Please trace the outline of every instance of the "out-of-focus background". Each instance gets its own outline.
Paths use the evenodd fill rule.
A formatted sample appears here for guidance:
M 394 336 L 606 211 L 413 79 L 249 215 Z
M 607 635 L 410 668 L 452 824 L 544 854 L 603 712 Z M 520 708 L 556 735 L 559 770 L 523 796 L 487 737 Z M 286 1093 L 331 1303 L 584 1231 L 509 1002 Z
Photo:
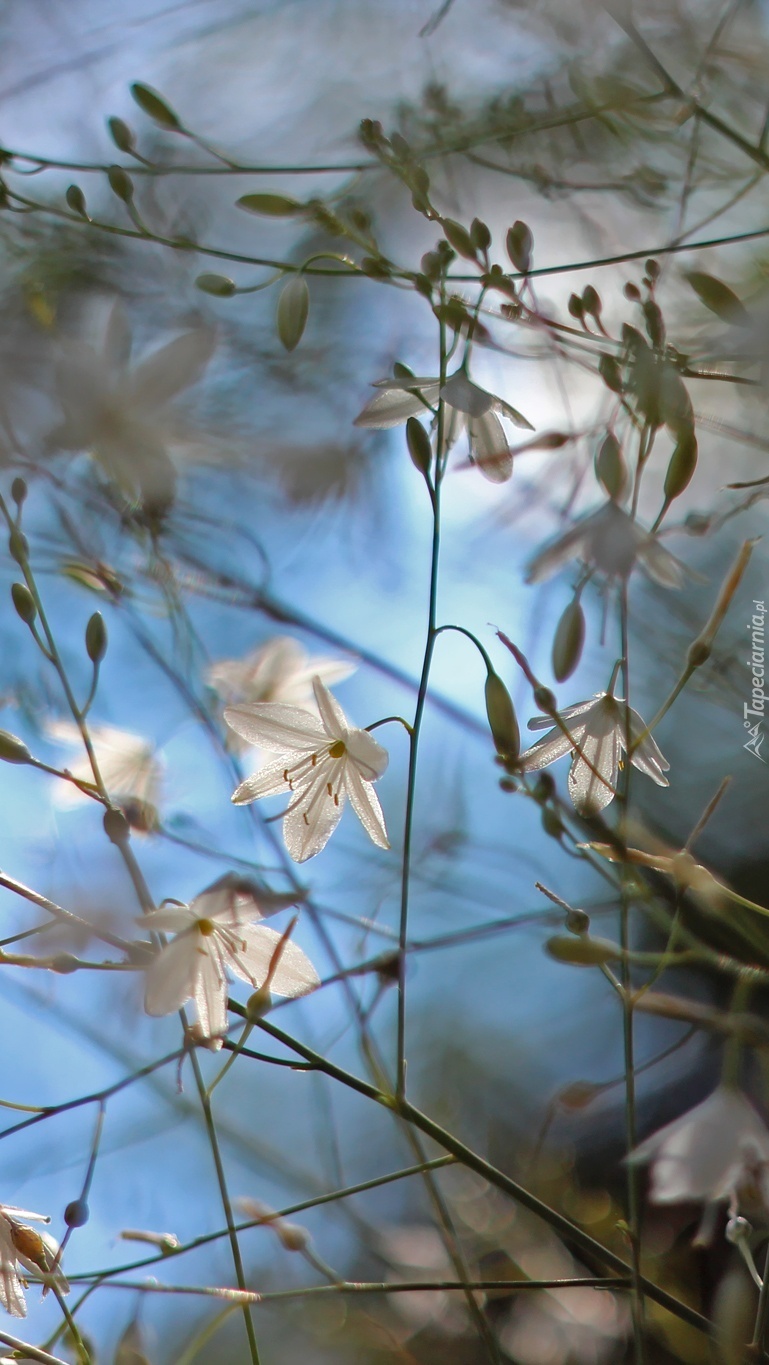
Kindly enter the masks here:
M 413 711 L 425 640 L 430 507 L 402 434 L 356 429 L 353 420 L 397 360 L 423 376 L 437 372 L 436 320 L 418 293 L 373 278 L 310 276 L 310 318 L 299 348 L 286 354 L 275 333 L 277 287 L 217 299 L 195 287 L 200 272 L 221 270 L 241 288 L 264 284 L 272 270 L 248 260 L 295 261 L 342 247 L 315 217 L 256 217 L 234 207 L 238 196 L 267 190 L 369 214 L 386 255 L 414 272 L 441 232 L 414 211 L 407 188 L 372 161 L 357 134 L 361 118 L 376 119 L 421 151 L 442 213 L 462 223 L 483 218 L 505 269 L 504 233 L 519 218 L 533 231 L 535 267 L 559 269 L 531 281 L 540 315 L 570 322 L 568 296 L 593 284 L 607 334 L 638 318 L 622 287 L 641 283 L 645 258 L 680 240 L 691 252 L 658 255 L 669 342 L 714 378 L 687 381 L 699 428 L 698 473 L 666 522 L 665 544 L 693 570 L 677 593 L 634 574 L 630 587 L 633 706 L 650 718 L 669 692 L 739 543 L 764 531 L 762 490 L 724 490 L 765 475 L 767 252 L 763 239 L 708 248 L 697 244 L 766 228 L 765 167 L 707 126 L 686 99 L 714 108 L 759 146 L 769 43 L 763 4 L 638 4 L 634 20 L 682 90 L 663 99 L 660 73 L 602 5 L 456 0 L 307 0 L 97 4 L 26 1 L 1 7 L 0 134 L 12 193 L 51 209 L 2 213 L 2 491 L 23 471 L 30 489 L 23 522 L 49 619 L 79 697 L 91 680 L 82 635 L 92 610 L 103 611 L 111 639 L 89 720 L 141 735 L 163 766 L 155 826 L 133 840 L 154 898 L 188 900 L 227 871 L 258 871 L 273 889 L 307 894 L 295 936 L 324 976 L 379 962 L 272 1016 L 326 1057 L 363 1075 L 372 1049 L 394 1059 L 395 993 L 389 961 L 397 936 L 407 748 L 397 724 L 377 732 L 391 756 L 379 789 L 394 851 L 375 851 L 349 812 L 323 855 L 296 870 L 261 807 L 232 808 L 233 770 L 208 669 L 286 635 L 316 656 L 357 664 L 337 695 L 357 725 Z M 600 973 L 563 966 L 542 951 L 564 918 L 534 883 L 591 912 L 598 932 L 615 934 L 616 894 L 569 846 L 545 832 L 539 807 L 501 789 L 483 713 L 484 665 L 466 638 L 446 633 L 437 644 L 417 779 L 408 987 L 408 1079 L 413 1100 L 621 1253 L 624 1061 L 618 1004 Z M 500 324 L 473 354 L 473 379 L 521 410 L 537 432 L 564 433 L 559 449 L 521 452 L 508 485 L 484 483 L 459 442 L 446 480 L 439 618 L 471 629 L 491 653 L 525 721 L 533 712 L 530 689 L 494 636 L 497 627 L 515 640 L 550 687 L 552 634 L 575 581 L 568 567 L 546 584 L 524 586 L 525 564 L 545 540 L 601 501 L 591 461 L 605 427 L 607 392 L 593 369 L 551 330 Z M 553 1235 L 475 1176 L 449 1167 L 429 1191 L 418 1176 L 295 1215 L 312 1236 L 310 1261 L 263 1226 L 241 1239 L 248 1285 L 266 1293 L 329 1281 L 452 1278 L 435 1201 L 476 1278 L 567 1277 L 585 1270 Z M 711 866 L 760 900 L 766 875 L 766 770 L 744 747 L 745 627 L 769 584 L 765 549 L 760 543 L 706 668 L 655 733 L 671 765 L 669 790 L 634 782 L 635 814 L 664 841 L 680 847 L 725 774 L 733 780 L 698 850 Z M 232 1196 L 283 1208 L 423 1160 L 392 1116 L 317 1075 L 240 1062 L 216 1090 L 217 1126 Z M 169 1066 L 110 1098 L 89 1200 L 91 1217 L 66 1248 L 71 1276 L 134 1260 L 126 1228 L 172 1233 L 184 1242 L 223 1227 L 210 1150 L 189 1074 Z M 138 357 L 186 330 L 214 329 L 215 351 L 201 378 L 169 406 L 176 487 L 156 515 L 140 516 L 86 452 L 57 451 L 57 356 L 82 340 L 99 347 L 114 300 L 121 299 Z M 100 1090 L 180 1044 L 178 1019 L 148 1020 L 138 974 L 1 969 L 2 1101 L 44 1107 Z M 458 1293 L 280 1299 L 255 1314 L 263 1361 L 471 1363 L 491 1357 Z M 135 933 L 135 896 L 92 803 L 63 800 L 54 777 L 8 765 L 0 799 L 0 869 L 113 934 Z M 490 1299 L 483 1307 L 503 1361 L 539 1365 L 622 1361 L 629 1324 L 623 1297 L 579 1291 Z M 97 1360 L 129 1360 L 126 1325 L 138 1320 L 150 1361 L 246 1360 L 239 1313 L 204 1341 L 222 1303 L 105 1286 L 77 1314 Z M 55 1234 L 87 1168 L 97 1110 L 85 1105 L 8 1136 L 0 1144 L 0 1200 L 52 1214 Z M 2 724 L 52 767 L 81 761 L 56 724 L 67 715 L 54 675 L 9 602 L 17 567 L 5 557 L 0 615 Z M 636 1030 L 642 1128 L 699 1099 L 717 1073 L 714 1042 L 650 1016 Z M 555 693 L 564 706 L 606 689 L 619 648 L 612 596 L 587 588 L 588 641 L 577 673 Z M 233 1284 L 229 1246 L 225 1238 L 152 1270 L 167 1284 Z M 234 173 L 198 144 L 153 125 L 129 97 L 135 80 L 158 89 L 202 142 L 241 165 L 277 169 Z M 741 331 L 709 313 L 684 276 L 693 269 L 727 280 L 751 314 Z M 101 169 L 115 163 L 136 169 L 136 210 L 155 238 L 190 239 L 186 252 L 143 239 Z M 656 1359 L 705 1360 L 704 1339 L 660 1317 Z M 654 1249 L 697 1299 L 675 1220 L 653 1229 Z M 148 176 L 109 137 L 108 117 L 129 123 L 143 157 L 178 171 Z M 52 929 L 28 948 L 100 959 L 104 945 Z M 45 916 L 3 889 L 3 938 L 31 929 Z M 38 1341 L 59 1322 L 57 1304 L 31 1291 L 29 1332 Z M 130 234 L 93 229 L 64 199 L 76 183 L 92 217 Z M 640 507 L 647 526 L 658 512 L 664 463 Z M 234 264 L 199 255 L 196 242 L 246 258 Z M 640 259 L 575 271 L 569 265 L 636 253 Z

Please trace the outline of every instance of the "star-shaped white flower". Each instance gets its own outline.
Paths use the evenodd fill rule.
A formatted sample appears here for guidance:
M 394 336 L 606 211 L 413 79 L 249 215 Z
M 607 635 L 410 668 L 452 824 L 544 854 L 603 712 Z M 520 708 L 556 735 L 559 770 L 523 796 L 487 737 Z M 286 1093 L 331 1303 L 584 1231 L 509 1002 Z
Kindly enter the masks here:
M 120 302 L 115 302 L 108 317 L 101 345 L 97 348 L 85 342 L 70 338 L 61 342 L 56 380 L 65 421 L 48 437 L 51 448 L 93 453 L 109 476 L 130 496 L 165 504 L 172 499 L 175 483 L 175 469 L 167 448 L 177 435 L 167 408 L 176 395 L 197 381 L 214 350 L 214 333 L 207 327 L 190 330 L 131 365 L 131 332 Z
M 151 933 L 173 933 L 173 940 L 161 948 L 146 970 L 145 1009 L 151 1016 L 162 1016 L 180 1009 L 190 998 L 194 1001 L 202 1035 L 219 1047 L 227 1026 L 227 975 L 229 971 L 258 990 L 265 985 L 271 994 L 292 998 L 307 994 L 319 985 L 320 978 L 306 954 L 288 938 L 260 923 L 262 912 L 276 909 L 276 898 L 260 894 L 242 879 L 225 877 L 194 899 L 190 905 L 168 904 L 143 916 L 138 922 Z
M 538 771 L 570 752 L 572 759 L 568 782 L 569 795 L 578 813 L 587 816 L 597 814 L 610 804 L 616 794 L 620 757 L 626 746 L 624 701 L 604 692 L 587 701 L 566 708 L 559 713 L 565 728 L 555 727 L 531 748 L 520 755 L 519 764 L 524 771 Z M 669 786 L 665 773 L 670 767 L 651 735 L 645 733 L 645 722 L 635 710 L 629 707 L 629 724 L 632 749 L 631 763 L 661 786 Z M 553 725 L 549 716 L 539 716 L 529 722 L 529 728 L 535 730 Z
M 26 1316 L 27 1308 L 22 1285 L 27 1283 L 19 1274 L 19 1266 L 44 1283 L 55 1283 L 62 1294 L 69 1293 L 69 1284 L 56 1264 L 59 1251 L 58 1245 L 52 1237 L 29 1226 L 25 1220 L 48 1223 L 49 1217 L 0 1203 L 0 1303 L 13 1317 L 22 1318 Z
M 519 427 L 534 430 L 528 420 L 509 403 L 474 384 L 462 370 L 457 370 L 441 388 L 440 379 L 425 377 L 406 377 L 378 381 L 375 386 L 381 390 L 366 406 L 355 420 L 355 425 L 372 428 L 390 428 L 406 421 L 409 417 L 422 415 L 442 397 L 449 410 L 447 443 L 450 447 L 466 428 L 470 457 L 487 479 L 496 483 L 506 482 L 512 474 L 513 456 L 502 424 L 497 414 L 502 414 Z
M 315 711 L 315 703 L 311 679 L 316 675 L 328 684 L 343 680 L 355 670 L 356 664 L 342 660 L 310 656 L 297 640 L 289 636 L 275 636 L 241 658 L 220 660 L 211 664 L 206 673 L 206 681 L 226 704 L 276 702 Z
M 130 814 L 143 811 L 152 816 L 159 801 L 164 767 L 153 744 L 142 736 L 109 725 L 95 725 L 89 731 L 99 769 L 110 799 Z M 46 731 L 51 740 L 72 747 L 72 759 L 63 764 L 78 780 L 93 784 L 93 771 L 84 750 L 80 731 L 73 722 L 58 720 L 46 722 Z M 76 786 L 59 780 L 56 785 L 56 802 L 63 808 L 88 799 Z
M 367 731 L 351 727 L 341 707 L 317 675 L 312 681 L 320 719 L 298 707 L 276 703 L 246 704 L 225 708 L 224 719 L 243 739 L 281 756 L 241 783 L 232 796 L 233 803 L 242 804 L 281 792 L 291 797 L 283 823 L 284 841 L 291 858 L 301 863 L 323 850 L 340 819 L 347 797 L 373 842 L 383 848 L 390 848 L 382 811 L 372 784 L 387 769 L 388 753 Z
M 543 581 L 572 559 L 580 559 L 610 579 L 627 579 L 636 562 L 657 582 L 665 587 L 680 588 L 684 581 L 685 570 L 681 562 L 662 545 L 656 536 L 645 530 L 611 499 L 599 509 L 576 522 L 572 527 L 537 554 L 529 563 L 525 581 L 532 583 Z
M 736 1087 L 722 1083 L 708 1098 L 642 1142 L 631 1154 L 630 1161 L 652 1163 L 651 1200 L 660 1204 L 692 1201 L 714 1203 L 728 1199 L 732 1216 L 736 1213 L 741 1200 L 758 1200 L 765 1214 L 769 1215 L 769 1130 L 746 1096 Z

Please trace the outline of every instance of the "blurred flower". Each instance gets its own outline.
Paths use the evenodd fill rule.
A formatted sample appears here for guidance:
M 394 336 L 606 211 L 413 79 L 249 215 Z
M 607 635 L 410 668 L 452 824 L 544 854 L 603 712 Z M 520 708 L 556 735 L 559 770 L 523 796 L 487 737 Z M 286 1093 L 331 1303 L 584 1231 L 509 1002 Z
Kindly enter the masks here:
M 643 835 L 655 851 L 647 851 L 632 847 L 623 847 L 596 842 L 585 845 L 609 861 L 626 863 L 649 868 L 659 872 L 671 879 L 679 890 L 689 893 L 707 910 L 714 912 L 723 906 L 730 889 L 701 864 L 697 862 L 687 850 L 670 848 L 648 835 Z
M 242 658 L 215 661 L 206 671 L 206 681 L 225 703 L 253 703 L 276 702 L 303 708 L 312 712 L 316 710 L 311 678 L 318 675 L 326 684 L 343 680 L 355 670 L 356 664 L 346 661 L 310 656 L 298 641 L 288 636 L 275 636 Z M 248 746 L 238 738 L 238 749 L 244 749 Z
M 512 474 L 513 458 L 498 412 L 518 426 L 533 431 L 531 424 L 511 404 L 475 385 L 461 368 L 450 376 L 441 388 L 440 379 L 411 376 L 378 381 L 375 386 L 381 390 L 366 406 L 355 420 L 355 425 L 370 428 L 390 428 L 406 421 L 410 417 L 423 415 L 442 397 L 448 409 L 447 446 L 452 446 L 466 427 L 471 458 L 486 478 L 495 483 L 506 482 Z
M 747 1204 L 750 1213 L 757 1204 L 766 1219 L 769 1214 L 769 1130 L 746 1096 L 735 1087 L 722 1082 L 708 1098 L 645 1140 L 630 1154 L 629 1161 L 652 1163 L 651 1200 L 656 1203 L 704 1201 L 710 1204 L 728 1200 L 732 1217 Z
M 602 811 L 614 799 L 621 753 L 626 747 L 626 709 L 624 701 L 607 693 L 600 693 L 589 700 L 566 708 L 559 713 L 565 728 L 555 727 L 531 748 L 520 755 L 519 764 L 524 771 L 538 771 L 570 752 L 573 756 L 568 781 L 569 796 L 579 814 L 589 816 Z M 661 786 L 669 786 L 665 773 L 669 765 L 650 734 L 646 734 L 632 751 L 630 763 Z M 637 742 L 646 729 L 645 722 L 635 710 L 628 708 L 631 745 Z M 541 716 L 529 721 L 529 729 L 537 730 L 552 724 L 550 717 Z
M 121 807 L 133 828 L 141 833 L 150 831 L 157 825 L 157 811 L 164 766 L 151 742 L 133 733 L 110 726 L 105 725 L 88 727 L 101 776 L 110 798 Z M 73 722 L 58 720 L 46 722 L 46 732 L 53 741 L 73 747 L 73 756 L 64 765 L 78 780 L 93 784 L 93 774 L 89 760 L 85 756 L 80 731 Z M 58 780 L 56 787 L 56 801 L 62 808 L 89 799 L 73 784 Z
M 271 794 L 290 793 L 292 797 L 283 822 L 284 841 L 291 858 L 300 863 L 321 852 L 340 820 L 347 796 L 373 842 L 383 848 L 390 848 L 383 815 L 372 783 L 386 771 L 389 755 L 367 731 L 351 727 L 340 706 L 317 675 L 311 680 L 321 719 L 300 708 L 279 703 L 253 703 L 225 708 L 224 716 L 228 725 L 246 740 L 280 756 L 240 784 L 231 800 L 240 805 Z
M 177 394 L 197 381 L 214 350 L 214 333 L 204 326 L 185 333 L 131 365 L 131 332 L 121 304 L 116 300 L 108 316 L 102 342 L 98 348 L 79 340 L 66 338 L 61 342 L 56 378 L 59 397 L 65 421 L 48 436 L 50 448 L 91 452 L 109 476 L 130 498 L 140 497 L 145 504 L 166 507 L 173 497 L 176 474 L 167 446 L 174 440 L 173 422 L 165 410 Z
M 27 1310 L 22 1285 L 25 1281 L 19 1277 L 19 1266 L 46 1282 L 53 1282 L 63 1295 L 69 1292 L 68 1282 L 56 1265 L 59 1247 L 53 1238 L 29 1226 L 24 1219 L 46 1223 L 51 1221 L 47 1216 L 0 1203 L 0 1304 L 14 1317 L 25 1317 Z
M 174 940 L 161 948 L 146 970 L 145 1010 L 152 1016 L 166 1015 L 180 1009 L 189 999 L 193 998 L 203 1036 L 221 1046 L 221 1037 L 227 1029 L 227 971 L 250 983 L 256 990 L 262 987 L 277 995 L 293 998 L 309 993 L 319 985 L 319 975 L 303 951 L 285 936 L 259 923 L 263 911 L 253 891 L 247 892 L 242 883 L 225 877 L 187 905 L 169 903 L 143 916 L 138 922 L 151 933 L 174 933 Z
M 650 577 L 663 586 L 677 588 L 683 585 L 685 569 L 681 562 L 663 546 L 655 535 L 645 530 L 611 499 L 598 510 L 581 519 L 532 559 L 526 572 L 526 582 L 535 583 L 547 579 L 571 559 L 578 558 L 610 578 L 627 578 L 637 561 Z

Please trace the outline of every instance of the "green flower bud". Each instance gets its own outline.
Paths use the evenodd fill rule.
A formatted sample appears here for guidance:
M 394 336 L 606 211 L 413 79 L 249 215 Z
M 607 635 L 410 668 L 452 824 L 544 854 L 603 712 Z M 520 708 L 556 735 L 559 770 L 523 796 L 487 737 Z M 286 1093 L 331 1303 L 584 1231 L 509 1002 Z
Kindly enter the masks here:
M 16 764 L 26 764 L 34 762 L 26 745 L 16 736 L 4 730 L 0 730 L 0 761 Z
M 506 245 L 509 256 L 516 270 L 527 275 L 531 266 L 531 256 L 533 244 L 532 234 L 528 226 L 522 220 L 517 220 L 508 231 L 506 237 Z
M 287 351 L 293 351 L 301 340 L 308 318 L 310 298 L 309 291 L 306 281 L 302 275 L 296 273 L 283 287 L 279 297 L 276 316 L 278 335 L 282 344 Z
M 135 135 L 128 125 L 121 119 L 116 117 L 110 117 L 108 121 L 108 130 L 113 142 L 120 151 L 129 154 L 135 149 Z
M 83 1227 L 88 1221 L 90 1216 L 89 1206 L 84 1199 L 78 1199 L 68 1204 L 64 1212 L 64 1220 L 68 1227 L 73 1228 Z
M 498 754 L 508 761 L 517 759 L 520 750 L 520 733 L 512 700 L 506 687 L 501 678 L 494 671 L 488 671 L 485 686 L 485 699 L 487 716 L 493 740 Z
M 571 965 L 588 966 L 603 965 L 621 959 L 621 950 L 617 945 L 607 940 L 599 938 L 563 936 L 550 937 L 544 945 L 548 954 L 557 961 Z
M 131 95 L 136 103 L 148 117 L 161 127 L 169 131 L 178 132 L 182 130 L 182 125 L 178 117 L 160 94 L 151 87 L 139 82 L 131 84 Z
M 32 594 L 25 584 L 14 582 L 11 587 L 11 593 L 14 606 L 18 616 L 29 626 L 33 624 L 37 615 L 37 609 Z
M 272 1006 L 272 1000 L 269 990 L 264 987 L 261 987 L 248 998 L 245 1006 L 246 1018 L 249 1023 L 254 1024 L 260 1020 L 268 1013 Z
M 565 609 L 558 623 L 552 649 L 552 664 L 554 676 L 559 683 L 569 678 L 579 664 L 585 640 L 585 616 L 579 600 L 575 598 Z
M 205 273 L 198 276 L 195 281 L 196 287 L 203 292 L 216 297 L 230 297 L 236 293 L 236 284 L 228 277 L 213 273 Z
M 110 187 L 117 197 L 127 204 L 132 202 L 134 195 L 133 183 L 128 173 L 120 165 L 113 165 L 108 168 L 107 176 Z
M 72 184 L 67 189 L 65 193 L 65 197 L 67 205 L 72 211 L 85 219 L 89 218 L 84 194 L 82 190 L 79 186 Z
M 27 498 L 28 488 L 26 482 L 22 477 L 18 476 L 13 479 L 11 490 L 11 495 L 14 502 L 20 508 Z
M 429 474 L 432 460 L 432 447 L 429 435 L 420 421 L 415 417 L 409 417 L 406 424 L 406 437 L 409 454 L 413 464 L 426 478 Z
M 106 653 L 108 640 L 106 628 L 102 615 L 97 610 L 90 618 L 87 624 L 85 635 L 86 649 L 89 657 L 94 664 L 99 664 Z

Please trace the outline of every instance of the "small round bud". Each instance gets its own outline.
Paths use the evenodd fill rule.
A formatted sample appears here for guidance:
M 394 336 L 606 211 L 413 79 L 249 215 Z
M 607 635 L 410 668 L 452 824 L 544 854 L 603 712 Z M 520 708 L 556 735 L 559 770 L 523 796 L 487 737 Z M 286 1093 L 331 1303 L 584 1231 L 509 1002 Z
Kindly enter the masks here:
M 105 831 L 110 841 L 117 845 L 125 843 L 130 839 L 129 823 L 121 810 L 112 806 L 105 812 L 103 823 Z
M 247 1000 L 245 1009 L 247 1022 L 254 1024 L 258 1022 L 268 1013 L 272 1006 L 272 1000 L 269 990 L 264 987 L 260 987 Z
M 550 837 L 560 840 L 564 832 L 564 826 L 557 812 L 546 806 L 542 811 L 542 827 L 545 833 Z
M 120 165 L 111 165 L 106 173 L 110 187 L 117 197 L 127 204 L 133 201 L 134 193 L 133 183 L 128 173 Z
M 577 936 L 582 936 L 588 932 L 590 925 L 590 919 L 586 912 L 580 909 L 576 908 L 568 911 L 565 917 L 565 926 L 570 933 Z
M 90 1214 L 88 1203 L 83 1199 L 79 1199 L 69 1203 L 64 1212 L 64 1220 L 68 1227 L 73 1228 L 77 1228 L 83 1226 L 88 1222 Z
M 306 1249 L 310 1240 L 309 1233 L 302 1226 L 281 1220 L 276 1220 L 273 1225 L 276 1233 L 282 1245 L 287 1251 L 300 1252 Z
M 499 786 L 501 790 L 507 793 L 511 793 L 517 791 L 517 785 L 513 778 L 509 776 L 506 776 L 499 779 Z
M 534 691 L 534 702 L 538 709 L 549 715 L 556 711 L 556 700 L 554 694 L 550 689 L 543 686 L 538 686 Z
M 624 285 L 624 294 L 627 299 L 632 302 L 636 302 L 640 301 L 641 295 L 639 289 L 634 283 L 629 282 Z
M 196 287 L 203 292 L 216 297 L 232 297 L 236 292 L 236 286 L 233 280 L 223 275 L 209 272 L 199 275 L 195 281 Z
M 551 774 L 547 772 L 542 772 L 538 777 L 533 790 L 533 794 L 534 798 L 538 803 L 543 804 L 552 799 L 555 793 L 555 782 Z
M 753 1231 L 752 1227 L 748 1220 L 741 1216 L 732 1216 L 727 1222 L 725 1230 L 725 1236 L 728 1241 L 733 1244 L 748 1243 Z
M 584 614 L 579 600 L 575 598 L 568 604 L 559 621 L 554 639 L 552 651 L 552 665 L 554 676 L 558 682 L 563 682 L 569 678 L 578 666 L 584 645 L 586 627 Z
M 113 142 L 119 150 L 125 153 L 132 153 L 135 147 L 135 135 L 129 126 L 121 118 L 111 116 L 108 120 L 108 130 Z
M 700 640 L 695 640 L 687 652 L 687 668 L 696 668 L 702 666 L 710 656 L 711 652 L 710 645 Z
M 62 952 L 50 960 L 50 968 L 54 971 L 60 974 L 70 974 L 78 970 L 80 964 L 75 956 L 70 953 Z
M 65 193 L 66 202 L 69 208 L 80 217 L 88 219 L 88 215 L 85 197 L 83 191 L 79 186 L 72 184 L 67 189 Z
M 13 479 L 11 490 L 11 497 L 18 507 L 21 507 L 27 497 L 28 489 L 26 481 L 22 477 L 18 476 Z
M 489 671 L 485 682 L 485 698 L 487 717 L 493 740 L 498 754 L 508 760 L 516 759 L 520 751 L 520 733 L 512 700 L 506 687 L 501 678 L 494 671 Z

